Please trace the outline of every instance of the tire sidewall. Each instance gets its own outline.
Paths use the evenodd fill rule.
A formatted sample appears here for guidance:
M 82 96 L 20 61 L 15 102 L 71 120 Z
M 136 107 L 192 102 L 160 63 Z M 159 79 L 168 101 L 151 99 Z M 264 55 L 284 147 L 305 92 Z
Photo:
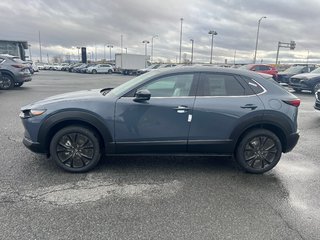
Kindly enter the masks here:
M 262 129 L 257 129 L 249 132 L 244 136 L 237 147 L 236 152 L 236 159 L 235 159 L 240 168 L 245 171 L 251 173 L 264 173 L 270 170 L 276 166 L 280 159 L 282 154 L 282 146 L 280 141 L 278 137 L 272 132 L 268 130 Z M 266 167 L 262 169 L 256 169 L 249 166 L 246 162 L 244 156 L 244 150 L 247 143 L 254 138 L 259 136 L 265 136 L 270 138 L 273 139 L 277 147 L 278 151 L 276 154 L 274 161 L 269 165 Z
M 8 90 L 14 88 L 15 84 L 14 79 L 10 76 L 6 74 L 2 74 L 2 80 L 5 81 L 9 81 L 10 83 L 11 84 L 7 87 L 4 87 L 3 83 L 2 85 L 1 83 L 0 88 L 4 90 Z
M 79 173 L 88 171 L 95 167 L 97 165 L 101 158 L 101 149 L 100 145 L 99 138 L 95 131 L 92 130 L 81 126 L 70 126 L 64 128 L 60 130 L 55 134 L 51 140 L 50 145 L 50 151 L 51 157 L 56 164 L 60 167 L 69 172 Z M 65 135 L 72 133 L 79 133 L 86 136 L 87 137 L 92 141 L 94 148 L 94 156 L 90 163 L 84 167 L 82 168 L 72 168 L 65 165 L 59 160 L 56 150 L 57 145 L 60 139 Z

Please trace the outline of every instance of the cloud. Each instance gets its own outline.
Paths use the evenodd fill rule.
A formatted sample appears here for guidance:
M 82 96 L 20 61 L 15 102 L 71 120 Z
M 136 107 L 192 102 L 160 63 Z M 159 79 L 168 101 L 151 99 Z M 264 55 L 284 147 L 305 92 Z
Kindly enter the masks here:
M 39 56 L 38 34 L 40 30 L 43 54 L 56 55 L 77 54 L 76 46 L 87 46 L 90 52 L 97 49 L 98 59 L 103 57 L 105 44 L 114 44 L 113 53 L 120 52 L 120 36 L 123 35 L 123 47 L 128 48 L 128 52 L 144 54 L 144 46 L 141 42 L 146 39 L 150 40 L 156 34 L 160 36 L 154 40 L 154 52 L 155 58 L 175 60 L 179 53 L 180 20 L 183 16 L 183 38 L 182 51 L 190 57 L 191 45 L 190 38 L 194 38 L 194 61 L 203 62 L 208 62 L 210 57 L 211 39 L 207 32 L 212 29 L 219 33 L 214 39 L 214 60 L 224 62 L 225 58 L 233 62 L 234 52 L 237 51 L 237 60 L 243 62 L 251 62 L 254 52 L 258 21 L 263 15 L 268 17 L 261 21 L 257 59 L 266 62 L 275 62 L 275 55 L 278 41 L 288 42 L 295 40 L 297 45 L 295 50 L 281 49 L 281 60 L 291 62 L 301 59 L 309 49 L 310 56 L 320 56 L 320 47 L 318 43 L 320 32 L 316 31 L 320 17 L 318 13 L 320 2 L 316 0 L 297 1 L 281 0 L 262 0 L 258 1 L 232 0 L 205 0 L 201 1 L 181 0 L 172 1 L 140 0 L 131 1 L 127 0 L 109 1 L 97 0 L 87 1 L 81 0 L 57 1 L 43 0 L 29 0 L 24 2 L 17 0 L 2 0 L 0 4 L 1 18 L 0 30 L 2 39 L 27 40 L 32 46 L 32 52 L 33 58 Z M 148 49 L 150 54 L 150 43 Z

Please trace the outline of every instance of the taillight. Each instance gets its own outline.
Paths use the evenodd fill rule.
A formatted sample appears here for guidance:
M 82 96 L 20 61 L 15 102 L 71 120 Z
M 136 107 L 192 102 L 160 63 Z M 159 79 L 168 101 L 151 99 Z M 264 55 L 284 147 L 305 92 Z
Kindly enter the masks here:
M 16 68 L 25 68 L 27 66 L 19 64 L 13 64 L 15 65 L 10 65 Z
M 291 100 L 283 100 L 283 102 L 284 102 L 295 107 L 299 107 L 301 102 L 301 100 L 299 99 L 293 99 Z

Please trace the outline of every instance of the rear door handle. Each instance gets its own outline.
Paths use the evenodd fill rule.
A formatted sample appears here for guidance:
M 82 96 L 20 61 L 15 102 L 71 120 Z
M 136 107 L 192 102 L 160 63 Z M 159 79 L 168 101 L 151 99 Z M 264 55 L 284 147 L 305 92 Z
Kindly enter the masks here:
M 249 109 L 254 110 L 258 107 L 257 106 L 253 104 L 247 104 L 243 106 L 240 107 L 244 109 Z
M 189 112 L 187 111 L 191 109 L 186 106 L 182 105 L 179 106 L 173 109 L 177 111 L 177 113 L 184 113 Z

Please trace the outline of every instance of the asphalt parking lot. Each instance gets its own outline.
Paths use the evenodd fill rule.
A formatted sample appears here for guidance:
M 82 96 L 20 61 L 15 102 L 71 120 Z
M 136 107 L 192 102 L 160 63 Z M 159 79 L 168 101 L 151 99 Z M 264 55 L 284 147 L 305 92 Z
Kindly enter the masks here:
M 293 151 L 284 155 L 277 166 L 271 171 L 262 175 L 245 174 L 236 169 L 231 159 L 216 159 L 204 157 L 114 157 L 104 159 L 93 171 L 83 174 L 72 174 L 65 172 L 44 156 L 34 154 L 22 146 L 23 128 L 18 116 L 20 107 L 31 102 L 60 93 L 93 88 L 114 87 L 126 81 L 132 77 L 113 74 L 109 75 L 90 75 L 44 71 L 34 75 L 33 81 L 11 91 L 0 91 L 0 124 L 1 128 L 0 141 L 0 182 L 0 239 L 291 239 L 320 239 L 320 203 L 320 165 L 318 156 L 320 125 L 320 113 L 313 109 L 314 95 L 309 93 L 296 94 L 302 100 L 299 116 L 300 141 Z

